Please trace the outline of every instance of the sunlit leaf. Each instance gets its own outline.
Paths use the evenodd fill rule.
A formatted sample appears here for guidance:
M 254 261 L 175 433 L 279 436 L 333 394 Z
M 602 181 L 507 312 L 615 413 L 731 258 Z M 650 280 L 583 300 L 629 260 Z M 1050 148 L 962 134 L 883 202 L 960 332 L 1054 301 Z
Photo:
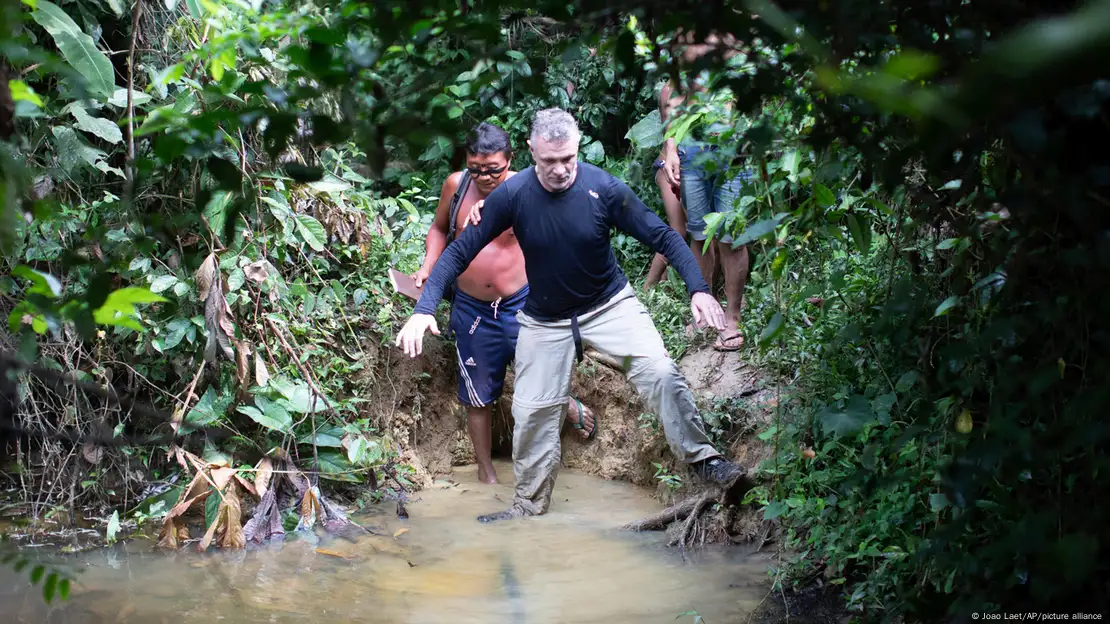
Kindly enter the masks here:
M 42 99 L 22 80 L 9 80 L 8 86 L 13 101 L 18 102 L 28 102 L 40 108 L 44 106 Z
M 128 88 L 121 88 L 114 91 L 112 95 L 108 100 L 108 103 L 119 108 L 126 108 L 127 104 Z M 139 91 L 132 90 L 131 94 L 133 106 L 139 106 L 148 103 L 153 99 L 149 94 Z M 176 66 L 172 66 L 166 69 L 172 70 Z
M 138 313 L 135 305 L 166 302 L 166 299 L 145 288 L 137 287 L 130 287 L 117 290 L 109 294 L 103 305 L 94 312 L 94 320 L 97 324 L 126 326 L 140 332 L 143 328 L 133 319 Z
M 321 252 L 324 250 L 327 239 L 326 233 L 322 225 L 313 217 L 308 215 L 298 214 L 295 218 L 297 230 L 301 237 L 314 251 Z
M 111 96 L 115 88 L 114 68 L 106 55 L 97 48 L 94 40 L 80 29 L 64 10 L 47 0 L 38 0 L 37 7 L 31 14 L 33 19 L 51 35 L 66 61 L 84 77 L 91 92 L 106 99 Z
M 953 295 L 944 300 L 935 310 L 934 317 L 937 317 L 945 315 L 954 307 L 959 303 L 959 296 Z

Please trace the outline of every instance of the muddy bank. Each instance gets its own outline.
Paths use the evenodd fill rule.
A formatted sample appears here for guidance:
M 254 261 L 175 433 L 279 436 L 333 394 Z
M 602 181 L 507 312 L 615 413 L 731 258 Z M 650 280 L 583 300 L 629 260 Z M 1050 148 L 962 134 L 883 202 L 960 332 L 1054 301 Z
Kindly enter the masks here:
M 595 412 L 600 424 L 596 439 L 583 443 L 568 423 L 563 429 L 563 466 L 612 480 L 619 480 L 654 488 L 657 499 L 668 504 L 692 494 L 693 474 L 670 455 L 663 431 L 622 374 L 603 363 L 597 354 L 590 354 L 578 365 L 572 384 L 572 393 Z M 377 375 L 371 395 L 379 397 L 380 404 L 374 409 L 382 415 L 384 426 L 402 450 L 402 459 L 412 465 L 425 488 L 453 467 L 473 463 L 473 451 L 466 432 L 465 408 L 457 401 L 455 354 L 451 341 L 429 336 L 422 357 L 410 360 L 395 349 L 379 349 L 374 356 Z M 744 361 L 744 352 L 718 352 L 709 347 L 689 353 L 678 362 L 702 409 L 707 425 L 716 430 L 721 448 L 746 468 L 754 468 L 771 454 L 771 449 L 755 436 L 770 424 L 775 394 L 759 371 Z M 511 459 L 511 394 L 513 375 L 511 369 L 506 383 L 507 391 L 494 410 L 494 453 L 496 458 Z M 732 510 L 726 521 L 733 540 L 751 541 L 767 535 L 758 513 L 745 508 Z M 682 484 L 676 488 L 659 479 L 659 475 L 676 475 Z M 500 476 L 511 481 L 511 471 Z

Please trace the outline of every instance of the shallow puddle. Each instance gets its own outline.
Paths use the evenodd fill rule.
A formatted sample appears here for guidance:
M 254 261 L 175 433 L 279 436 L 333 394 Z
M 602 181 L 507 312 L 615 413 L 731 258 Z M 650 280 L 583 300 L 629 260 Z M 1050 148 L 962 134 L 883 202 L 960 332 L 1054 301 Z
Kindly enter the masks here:
M 695 611 L 709 624 L 744 622 L 766 593 L 766 561 L 734 549 L 703 550 L 687 556 L 667 547 L 662 533 L 635 534 L 618 531 L 620 525 L 658 511 L 662 506 L 640 488 L 566 470 L 560 472 L 551 511 L 544 516 L 483 525 L 475 516 L 505 508 L 512 499 L 511 485 L 479 485 L 474 467 L 467 467 L 416 496 L 407 506 L 409 520 L 396 519 L 393 503 L 383 504 L 380 512 L 355 519 L 383 534 L 360 537 L 357 541 L 289 535 L 284 543 L 256 547 L 244 552 L 155 552 L 148 542 L 132 542 L 59 560 L 77 575 L 68 600 L 47 608 L 38 589 L 8 567 L 0 570 L 0 622 L 183 622 L 350 622 L 429 623 L 506 622 L 511 624 L 693 622 L 686 612 Z M 511 464 L 498 464 L 500 478 L 512 482 Z

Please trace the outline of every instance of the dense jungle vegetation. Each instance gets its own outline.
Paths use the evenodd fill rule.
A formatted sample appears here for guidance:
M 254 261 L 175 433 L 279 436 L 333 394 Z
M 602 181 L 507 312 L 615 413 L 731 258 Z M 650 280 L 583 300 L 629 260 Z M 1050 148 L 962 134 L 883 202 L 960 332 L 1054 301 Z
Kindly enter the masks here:
M 681 123 L 662 129 L 656 107 L 659 84 L 677 71 L 671 52 L 676 29 L 729 31 L 740 39 L 740 62 L 703 57 L 714 90 L 729 88 L 738 102 L 719 149 L 745 155 L 761 172 L 736 210 L 709 223 L 751 245 L 753 264 L 744 313 L 745 355 L 777 378 L 775 423 L 759 435 L 776 449 L 747 500 L 780 528 L 782 554 L 772 576 L 786 588 L 820 581 L 842 587 L 844 606 L 861 619 L 964 619 L 973 611 L 1089 611 L 1106 607 L 1110 515 L 1096 494 L 1107 486 L 1110 266 L 1110 2 L 797 1 L 568 3 L 224 0 L 3 0 L 0 71 L 0 212 L 3 254 L 5 476 L 39 517 L 108 516 L 108 539 L 141 521 L 161 522 L 163 544 L 177 544 L 173 514 L 193 471 L 215 477 L 202 483 L 211 542 L 226 548 L 243 547 L 238 497 L 267 490 L 257 477 L 288 459 L 317 487 L 368 499 L 406 483 L 406 468 L 365 392 L 368 378 L 390 374 L 373 364 L 412 307 L 389 286 L 386 267 L 416 270 L 443 178 L 462 164 L 461 139 L 479 120 L 499 123 L 514 137 L 517 169 L 530 165 L 524 142 L 532 112 L 551 105 L 573 111 L 585 131 L 581 157 L 623 178 L 663 215 L 650 167 L 666 134 L 680 137 L 714 113 L 694 104 Z M 674 356 L 688 347 L 685 291 L 674 277 L 644 296 Z M 641 283 L 652 255 L 633 238 L 616 233 L 613 244 L 629 277 Z M 69 579 L 37 568 L 48 598 L 67 592 Z M 317 503 L 282 519 L 288 527 L 332 513 Z

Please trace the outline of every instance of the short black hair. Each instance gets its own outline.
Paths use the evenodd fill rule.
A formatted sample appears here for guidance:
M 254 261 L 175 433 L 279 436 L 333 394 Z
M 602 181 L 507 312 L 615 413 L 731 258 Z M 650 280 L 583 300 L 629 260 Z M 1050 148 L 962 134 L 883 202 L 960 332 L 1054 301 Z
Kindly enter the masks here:
M 509 135 L 503 128 L 482 121 L 474 130 L 467 144 L 467 153 L 486 155 L 501 152 L 508 158 L 513 154 Z

